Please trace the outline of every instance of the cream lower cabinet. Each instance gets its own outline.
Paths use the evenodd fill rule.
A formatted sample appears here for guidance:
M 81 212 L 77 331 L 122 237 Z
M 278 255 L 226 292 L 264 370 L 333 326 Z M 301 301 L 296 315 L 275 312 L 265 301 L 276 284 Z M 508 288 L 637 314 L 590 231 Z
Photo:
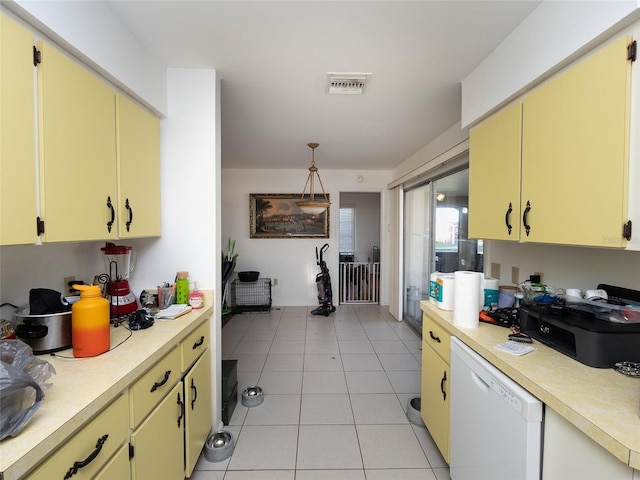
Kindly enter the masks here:
M 602 247 L 625 247 L 628 216 L 629 125 L 630 121 L 631 61 L 627 59 L 627 49 L 632 37 L 624 36 L 611 42 L 562 71 L 516 101 L 471 129 L 470 136 L 469 237 L 527 242 Z
M 202 450 L 212 426 L 211 371 L 211 358 L 209 332 L 210 321 L 206 321 L 195 330 L 153 367 L 130 388 L 132 433 L 131 438 L 131 472 L 133 480 L 159 479 L 180 479 L 190 476 Z
M 185 471 L 186 477 L 190 477 L 202 451 L 212 426 L 211 369 L 211 352 L 208 348 L 190 370 L 185 375 L 183 381 L 185 404 L 185 421 L 184 425 L 185 447 Z
M 128 447 L 125 443 L 128 437 L 128 395 L 120 395 L 114 402 L 100 413 L 68 441 L 35 471 L 28 476 L 28 480 L 63 480 L 69 478 L 76 480 L 90 480 L 97 474 L 105 474 L 107 467 L 103 468 L 118 450 L 118 457 L 122 452 L 124 446 L 128 457 Z M 123 475 L 118 480 L 125 480 L 129 478 L 128 460 L 126 470 L 120 469 Z
M 422 368 L 421 399 L 421 416 L 432 437 L 446 462 L 450 462 L 450 335 L 425 314 L 423 314 Z
M 544 428 L 542 480 L 640 480 L 640 471 L 633 469 L 612 455 L 573 425 L 547 406 L 545 410 Z
M 129 479 L 131 475 L 130 473 L 129 444 L 123 446 L 98 474 L 93 480 L 124 480 Z
M 184 467 L 183 463 L 184 453 L 184 411 L 185 407 L 182 383 L 177 383 L 169 392 L 143 423 L 131 434 L 131 470 L 132 478 L 139 480 L 152 479 L 163 480 L 182 479 L 184 475 Z

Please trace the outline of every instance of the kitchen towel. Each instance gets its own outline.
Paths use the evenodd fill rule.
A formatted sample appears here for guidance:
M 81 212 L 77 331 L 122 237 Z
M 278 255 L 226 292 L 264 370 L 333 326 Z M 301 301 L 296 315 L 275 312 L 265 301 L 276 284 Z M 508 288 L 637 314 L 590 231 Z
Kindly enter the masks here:
M 456 271 L 454 274 L 455 288 L 453 312 L 453 323 L 458 326 L 468 328 L 477 328 L 479 324 L 479 312 L 483 303 L 484 303 L 480 293 L 483 288 L 483 274 L 478 272 L 462 271 Z
M 455 285 L 454 274 L 451 273 L 445 274 L 437 272 L 430 276 L 430 298 L 434 299 L 434 302 L 438 308 L 449 311 L 453 310 L 454 305 Z

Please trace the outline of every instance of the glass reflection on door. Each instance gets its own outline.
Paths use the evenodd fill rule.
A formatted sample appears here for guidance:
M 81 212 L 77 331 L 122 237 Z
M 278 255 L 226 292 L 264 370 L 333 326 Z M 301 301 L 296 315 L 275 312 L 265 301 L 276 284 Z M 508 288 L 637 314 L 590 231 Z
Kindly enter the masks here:
M 425 184 L 404 192 L 404 296 L 403 319 L 418 331 L 421 331 L 421 321 L 422 317 L 419 303 L 423 299 L 427 299 L 429 294 L 429 277 L 432 242 L 430 234 L 431 230 L 431 184 Z

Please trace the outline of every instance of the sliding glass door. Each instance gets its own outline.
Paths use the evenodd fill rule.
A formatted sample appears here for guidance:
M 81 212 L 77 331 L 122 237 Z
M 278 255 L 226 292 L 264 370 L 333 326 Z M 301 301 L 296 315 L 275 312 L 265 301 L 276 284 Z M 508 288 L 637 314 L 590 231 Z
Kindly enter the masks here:
M 468 168 L 460 171 L 454 172 L 405 190 L 404 197 L 404 257 L 403 261 L 404 297 L 403 319 L 412 325 L 416 330 L 421 331 L 422 317 L 419 302 L 429 298 L 429 280 L 432 272 L 450 273 L 458 270 L 483 271 L 483 240 L 468 240 Z

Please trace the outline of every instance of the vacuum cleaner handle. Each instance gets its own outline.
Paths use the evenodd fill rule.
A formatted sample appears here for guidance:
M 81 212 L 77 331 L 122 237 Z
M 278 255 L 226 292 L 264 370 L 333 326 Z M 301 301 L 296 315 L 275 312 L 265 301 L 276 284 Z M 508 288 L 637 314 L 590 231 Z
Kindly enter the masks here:
M 316 252 L 317 264 L 320 265 L 323 263 L 323 254 L 328 250 L 329 246 L 329 244 L 327 243 L 323 245 L 321 249 L 320 248 L 319 257 L 318 254 L 318 249 L 316 245 Z

